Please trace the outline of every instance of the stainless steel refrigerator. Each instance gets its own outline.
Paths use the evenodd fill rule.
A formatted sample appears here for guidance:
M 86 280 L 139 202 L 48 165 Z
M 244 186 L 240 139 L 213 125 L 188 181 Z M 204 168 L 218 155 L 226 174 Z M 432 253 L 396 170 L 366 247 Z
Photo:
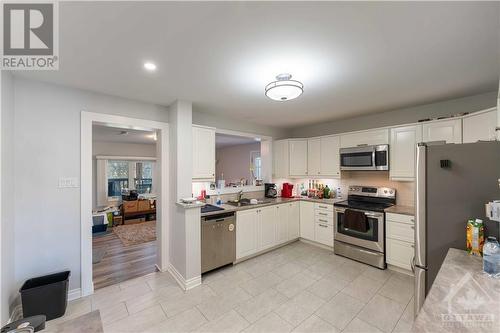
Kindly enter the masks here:
M 486 234 L 498 237 L 498 223 L 486 219 L 485 204 L 493 199 L 500 199 L 500 142 L 479 142 L 468 144 L 428 144 L 422 143 L 417 145 L 416 188 L 415 255 L 412 266 L 415 274 L 415 314 L 419 311 L 443 262 L 449 248 L 466 249 L 466 223 L 469 218 L 481 218 L 485 222 Z

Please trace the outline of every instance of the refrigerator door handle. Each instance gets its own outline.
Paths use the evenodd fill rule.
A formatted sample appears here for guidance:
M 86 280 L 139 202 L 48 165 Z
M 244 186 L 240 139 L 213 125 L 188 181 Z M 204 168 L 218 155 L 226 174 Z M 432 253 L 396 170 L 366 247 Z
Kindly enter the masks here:
M 427 148 L 425 143 L 421 143 L 417 145 L 417 158 L 416 173 L 417 179 L 415 200 L 416 198 L 416 210 L 414 227 L 415 247 L 415 265 L 425 267 L 427 266 L 426 257 L 426 238 L 425 240 L 426 232 L 426 154 Z
M 413 257 L 410 261 L 410 266 L 413 273 L 415 273 L 415 258 L 413 255 Z
M 414 286 L 415 290 L 414 299 L 414 315 L 417 316 L 422 306 L 423 306 L 426 295 L 426 288 L 425 284 L 427 271 L 423 268 L 417 267 L 415 269 L 415 282 Z

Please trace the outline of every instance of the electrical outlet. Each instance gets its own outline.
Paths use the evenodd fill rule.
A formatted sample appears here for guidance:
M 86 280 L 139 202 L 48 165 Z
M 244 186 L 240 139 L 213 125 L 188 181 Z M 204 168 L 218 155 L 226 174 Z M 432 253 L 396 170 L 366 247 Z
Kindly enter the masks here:
M 61 177 L 59 178 L 58 187 L 61 188 L 75 188 L 79 187 L 78 180 L 76 177 Z

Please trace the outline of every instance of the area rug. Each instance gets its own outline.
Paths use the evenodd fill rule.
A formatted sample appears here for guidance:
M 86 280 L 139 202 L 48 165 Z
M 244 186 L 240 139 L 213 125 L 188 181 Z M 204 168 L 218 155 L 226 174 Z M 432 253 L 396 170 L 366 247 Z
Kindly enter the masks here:
M 113 232 L 119 237 L 124 246 L 127 246 L 139 244 L 156 240 L 156 221 L 149 221 L 140 223 L 127 225 L 120 225 L 113 228 Z
M 92 259 L 92 263 L 95 264 L 101 262 L 106 253 L 106 249 L 104 248 L 96 248 L 98 249 L 93 249 Z

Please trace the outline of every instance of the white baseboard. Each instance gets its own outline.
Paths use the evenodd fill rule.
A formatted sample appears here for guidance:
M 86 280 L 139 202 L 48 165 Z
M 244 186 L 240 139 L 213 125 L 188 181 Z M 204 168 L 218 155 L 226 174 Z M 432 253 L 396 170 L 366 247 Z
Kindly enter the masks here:
M 81 298 L 82 296 L 81 288 L 76 288 L 78 289 L 69 290 L 68 293 L 68 301 L 72 301 Z
M 186 280 L 177 270 L 173 265 L 169 263 L 167 270 L 174 278 L 179 285 L 183 290 L 188 290 L 196 287 L 200 285 L 201 285 L 201 276 L 196 277 Z
M 299 239 L 299 240 L 304 243 L 316 246 L 317 247 L 323 248 L 323 249 L 332 251 L 333 249 L 333 247 L 326 245 L 318 243 L 317 242 L 302 238 Z

